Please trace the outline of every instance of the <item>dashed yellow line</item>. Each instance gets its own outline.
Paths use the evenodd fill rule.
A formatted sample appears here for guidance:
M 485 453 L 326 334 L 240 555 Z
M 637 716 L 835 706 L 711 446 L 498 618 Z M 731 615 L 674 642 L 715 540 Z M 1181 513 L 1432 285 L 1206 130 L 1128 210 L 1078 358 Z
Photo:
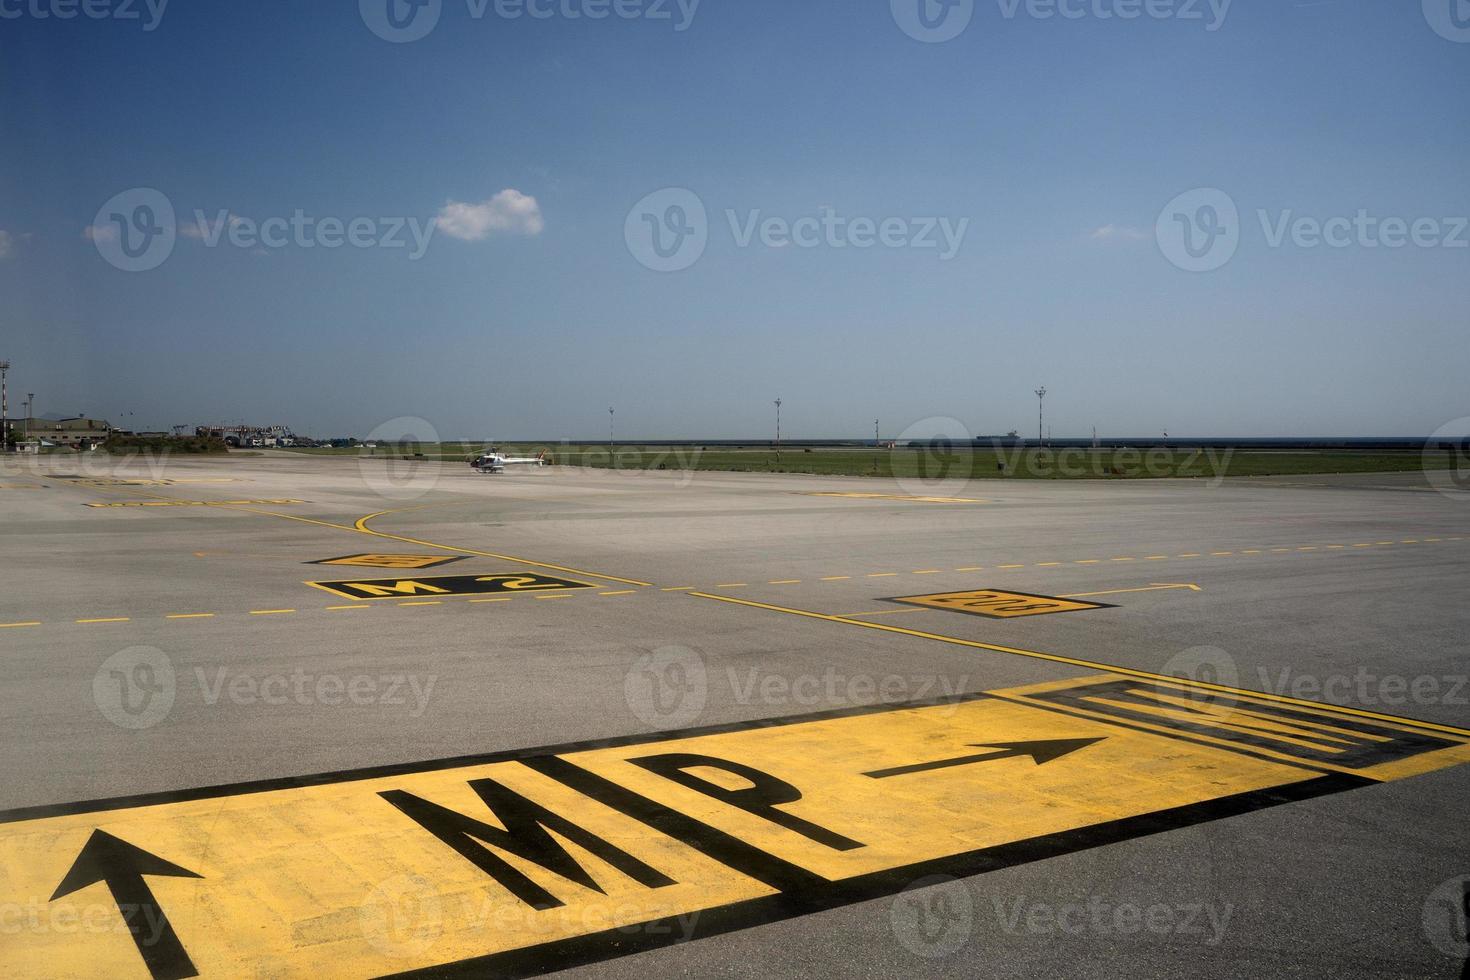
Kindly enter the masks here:
M 217 614 L 213 613 L 190 613 L 188 614 L 169 614 L 165 616 L 165 619 L 179 620 L 188 619 L 213 618 Z
M 599 592 L 598 596 L 618 596 L 631 594 L 635 594 L 636 590 L 620 590 L 616 591 Z
M 24 622 L 0 623 L 0 628 L 10 628 L 33 627 L 42 625 L 41 621 L 26 621 Z
M 926 570 L 916 570 L 911 573 L 917 575 L 939 574 L 942 570 L 936 569 L 928 569 Z
M 369 609 L 374 607 L 367 605 L 360 605 L 355 604 L 351 605 L 340 605 L 324 607 L 327 611 L 341 611 L 361 609 Z
M 294 613 L 298 610 L 294 609 L 251 610 L 249 615 L 273 615 Z
M 819 579 L 822 581 L 834 581 L 849 580 L 853 577 L 849 575 L 839 575 L 835 576 L 826 576 Z
M 797 579 L 784 579 L 780 580 L 768 580 L 768 584 L 799 584 L 801 580 Z
M 696 586 L 681 586 L 677 587 L 668 587 L 662 588 L 658 591 L 666 592 L 685 591 L 693 590 Z
M 532 597 L 538 600 L 561 599 L 573 598 L 575 596 L 571 593 L 563 592 L 535 595 Z
M 883 573 L 869 573 L 864 577 L 894 577 L 899 573 L 891 572 L 885 572 Z
M 439 605 L 443 604 L 441 600 L 421 600 L 419 601 L 409 601 L 396 603 L 396 605 L 403 606 L 424 606 Z
M 129 622 L 131 617 L 108 617 L 106 618 L 94 618 L 78 619 L 74 621 L 79 624 L 97 624 L 106 623 Z
M 511 601 L 511 597 L 495 597 L 491 598 L 472 599 L 468 600 L 471 603 L 481 603 L 504 602 Z
M 983 570 L 986 566 L 965 566 L 953 569 L 958 572 L 966 572 Z

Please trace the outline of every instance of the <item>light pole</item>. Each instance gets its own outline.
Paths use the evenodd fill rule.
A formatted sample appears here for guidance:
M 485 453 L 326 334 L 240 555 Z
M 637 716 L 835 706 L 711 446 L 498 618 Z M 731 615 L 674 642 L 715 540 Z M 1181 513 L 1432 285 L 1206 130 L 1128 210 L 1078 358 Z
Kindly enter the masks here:
M 1044 398 L 1047 393 L 1046 387 L 1042 386 L 1034 392 L 1038 398 L 1038 448 L 1044 443 L 1043 435 L 1043 412 Z
M 782 399 L 778 397 L 774 402 L 776 409 L 776 442 L 775 444 L 777 462 L 779 466 L 781 450 L 780 425 L 780 411 L 782 404 Z
M 609 411 L 609 467 L 615 467 L 614 436 L 614 408 L 610 406 Z
M 27 405 L 24 433 L 24 437 L 28 442 L 29 432 L 29 422 L 33 417 L 33 413 L 34 393 L 27 393 L 26 405 Z
M 6 381 L 6 376 L 11 364 L 8 360 L 0 360 L 0 453 L 9 452 L 8 403 Z
M 875 418 L 875 448 L 880 444 L 880 434 L 879 420 Z

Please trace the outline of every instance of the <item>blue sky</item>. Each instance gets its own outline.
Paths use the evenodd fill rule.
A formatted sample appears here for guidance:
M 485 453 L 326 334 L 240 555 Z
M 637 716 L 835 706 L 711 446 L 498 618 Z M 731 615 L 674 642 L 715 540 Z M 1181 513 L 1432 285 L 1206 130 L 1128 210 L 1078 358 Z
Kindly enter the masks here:
M 1007 0 L 976 0 L 965 30 L 941 44 L 915 40 L 898 26 L 908 0 L 704 1 L 667 17 L 568 18 L 598 0 L 559 0 L 552 17 L 511 19 L 447 0 L 427 36 L 401 44 L 380 38 L 356 2 L 220 4 L 172 0 L 156 20 L 139 0 L 140 20 L 37 17 L 59 0 L 0 0 L 0 357 L 12 360 L 12 399 L 35 390 L 38 412 L 86 413 L 142 428 L 243 418 L 319 434 L 365 434 L 397 416 L 425 417 L 443 438 L 604 438 L 610 404 L 626 437 L 766 437 L 778 395 L 788 436 L 884 436 L 950 416 L 972 432 L 1035 431 L 1035 387 L 1044 384 L 1054 434 L 1426 434 L 1470 412 L 1462 366 L 1470 307 L 1469 42 L 1412 3 L 1237 1 L 1226 8 L 1155 0 L 1157 16 L 1114 17 L 1130 0 L 1070 0 L 1071 18 Z M 206 243 L 194 212 L 257 225 L 273 217 L 368 218 L 376 242 L 401 221 L 428 231 L 428 248 L 346 247 Z M 678 272 L 647 269 L 624 234 L 631 208 L 664 187 L 691 190 L 705 210 L 703 254 Z M 1171 199 L 1199 188 L 1223 192 L 1239 211 L 1229 260 L 1207 272 L 1180 269 L 1155 226 Z M 103 202 L 137 187 L 160 191 L 175 210 L 177 238 L 162 265 L 135 273 L 110 265 Z M 784 245 L 779 225 L 742 243 L 740 229 L 774 218 L 790 226 L 828 212 L 845 231 Z M 1272 244 L 1284 220 L 1350 218 L 1366 216 L 1333 247 L 1299 226 Z M 891 223 L 893 244 L 859 246 L 852 220 Z M 963 232 L 954 249 L 918 247 L 941 218 Z M 1419 226 L 1419 242 L 1386 247 L 1384 218 Z M 1160 221 L 1204 220 L 1193 197 Z

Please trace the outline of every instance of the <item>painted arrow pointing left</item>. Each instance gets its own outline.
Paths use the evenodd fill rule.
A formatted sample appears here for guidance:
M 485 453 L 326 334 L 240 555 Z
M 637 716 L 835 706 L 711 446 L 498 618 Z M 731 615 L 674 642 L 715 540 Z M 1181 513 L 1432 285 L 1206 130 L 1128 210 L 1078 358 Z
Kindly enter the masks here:
M 101 830 L 95 830 L 51 898 L 51 902 L 97 882 L 105 882 L 123 916 L 137 948 L 154 980 L 180 980 L 198 975 L 195 967 L 144 879 L 145 875 L 198 878 L 202 876 L 163 859 Z
M 968 747 L 993 749 L 998 751 L 979 753 L 946 759 L 919 763 L 867 772 L 862 774 L 876 779 L 996 760 L 1030 756 L 1038 766 L 1103 740 L 1104 737 L 1039 740 L 1009 743 L 972 744 Z

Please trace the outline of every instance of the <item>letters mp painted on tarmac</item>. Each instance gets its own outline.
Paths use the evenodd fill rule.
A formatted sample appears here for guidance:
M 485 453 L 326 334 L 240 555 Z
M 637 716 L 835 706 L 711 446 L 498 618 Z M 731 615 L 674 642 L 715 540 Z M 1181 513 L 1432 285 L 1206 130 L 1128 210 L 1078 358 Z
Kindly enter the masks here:
M 551 591 L 594 588 L 594 584 L 523 572 L 508 572 L 484 575 L 465 575 L 342 581 L 312 581 L 307 584 L 341 597 L 357 600 L 391 598 L 448 596 Z
M 991 589 L 976 590 L 894 598 L 889 601 L 949 610 L 994 618 L 1010 618 L 1106 608 L 1113 608 L 1109 604 Z
M 7 976 L 107 975 L 114 978 L 266 975 L 362 976 L 433 970 L 434 975 L 516 976 L 577 965 L 896 893 L 926 874 L 970 875 L 1469 762 L 1470 732 L 1259 695 L 1229 695 L 1106 674 L 915 705 L 885 706 L 424 763 L 0 813 L 0 907 L 28 912 L 3 938 Z
M 408 554 L 356 554 L 334 558 L 318 560 L 306 563 L 311 564 L 399 569 L 423 569 L 464 560 L 467 556 Z

